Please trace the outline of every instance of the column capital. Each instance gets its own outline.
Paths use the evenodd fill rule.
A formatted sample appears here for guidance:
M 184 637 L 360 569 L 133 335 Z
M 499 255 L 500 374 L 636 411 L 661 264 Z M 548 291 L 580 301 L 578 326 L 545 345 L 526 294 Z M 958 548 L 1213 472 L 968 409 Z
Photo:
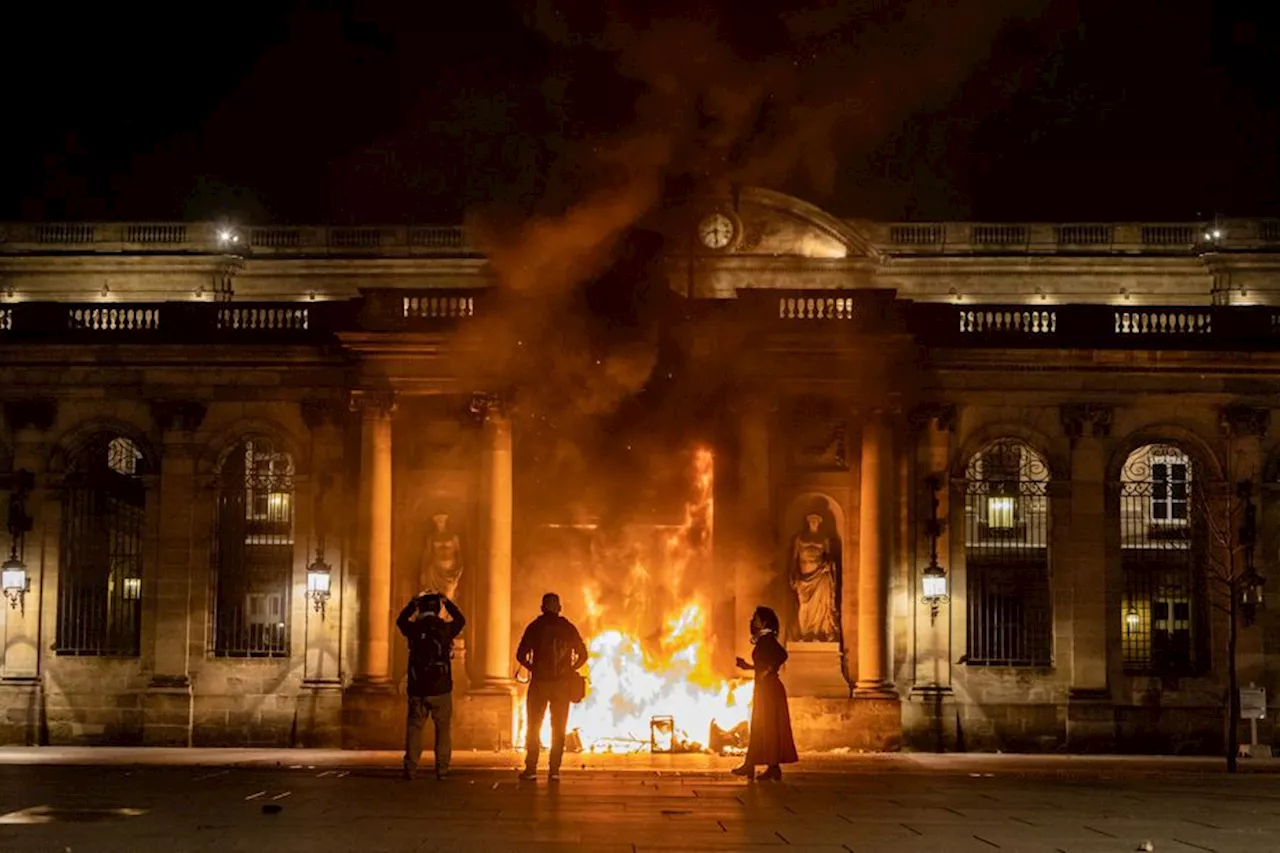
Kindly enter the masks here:
M 1265 437 L 1269 426 L 1270 411 L 1266 409 L 1256 408 L 1240 405 L 1231 405 L 1222 408 L 1219 412 L 1219 428 L 1223 437 Z
M 1086 433 L 1094 438 L 1104 438 L 1110 435 L 1114 413 L 1114 407 L 1107 405 L 1077 403 L 1061 404 L 1059 414 L 1064 433 L 1073 440 L 1085 437 Z
M 391 416 L 395 411 L 397 406 L 395 392 L 387 389 L 355 389 L 350 392 L 349 401 L 349 411 L 360 413 L 365 419 L 377 419 Z
M 502 394 L 483 392 L 474 392 L 469 405 L 470 412 L 483 423 L 490 423 L 498 421 L 505 421 L 510 419 L 512 406 L 509 399 Z
M 207 412 L 207 407 L 203 402 L 188 400 L 152 399 L 149 403 L 152 418 L 157 427 L 164 433 L 175 431 L 190 433 L 195 432 L 202 423 Z

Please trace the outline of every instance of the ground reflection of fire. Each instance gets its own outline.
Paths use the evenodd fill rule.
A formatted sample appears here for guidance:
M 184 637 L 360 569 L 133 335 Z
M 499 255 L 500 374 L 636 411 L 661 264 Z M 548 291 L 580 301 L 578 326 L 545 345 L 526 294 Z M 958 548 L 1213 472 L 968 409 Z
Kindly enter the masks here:
M 585 618 L 579 624 L 588 644 L 588 690 L 585 699 L 571 709 L 567 750 L 606 753 L 713 751 L 723 753 L 744 752 L 753 685 L 749 679 L 725 680 L 713 670 L 707 609 L 697 591 L 698 583 L 714 582 L 710 564 L 713 511 L 713 457 L 710 450 L 701 447 L 694 452 L 691 495 L 686 504 L 683 523 L 664 528 L 655 554 L 631 547 L 621 587 L 625 590 L 621 606 L 605 606 L 601 588 L 591 583 L 581 591 Z M 523 744 L 525 723 L 521 706 L 517 742 Z M 543 725 L 541 740 L 545 746 L 550 740 L 549 718 Z

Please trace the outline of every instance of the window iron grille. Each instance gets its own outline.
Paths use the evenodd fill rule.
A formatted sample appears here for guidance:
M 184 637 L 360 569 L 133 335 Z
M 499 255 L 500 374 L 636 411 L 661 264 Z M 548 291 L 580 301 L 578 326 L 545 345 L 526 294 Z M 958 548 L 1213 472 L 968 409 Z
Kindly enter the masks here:
M 279 657 L 288 656 L 293 556 L 294 499 L 293 464 L 289 454 L 278 450 L 267 440 L 254 438 L 241 441 L 224 459 L 218 475 L 217 513 L 215 518 L 213 647 L 215 655 L 233 657 Z
M 145 517 L 145 488 L 138 476 L 143 457 L 135 444 L 125 437 L 100 436 L 90 441 L 70 461 L 64 491 L 55 649 L 59 655 L 111 656 L 131 657 L 140 654 L 142 586 L 142 563 Z
M 965 524 L 965 562 L 967 578 L 967 662 L 971 665 L 1046 666 L 1051 663 L 1051 619 L 1048 540 L 1049 512 L 1049 468 L 1040 454 L 1018 439 L 1000 439 L 988 445 L 972 457 L 966 471 Z
M 1120 617 L 1124 668 L 1128 671 L 1167 674 L 1189 674 L 1199 670 L 1206 659 L 1202 579 L 1196 569 L 1203 551 L 1203 536 L 1195 516 L 1195 484 L 1192 459 L 1177 446 L 1152 444 L 1141 447 L 1131 453 L 1121 471 L 1119 487 L 1119 515 L 1123 592 Z

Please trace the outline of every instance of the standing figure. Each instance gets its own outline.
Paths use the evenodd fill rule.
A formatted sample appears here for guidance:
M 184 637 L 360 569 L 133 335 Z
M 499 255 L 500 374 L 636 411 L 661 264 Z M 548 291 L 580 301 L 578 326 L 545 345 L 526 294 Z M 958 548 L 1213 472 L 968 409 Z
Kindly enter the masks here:
M 836 549 L 831 538 L 822 530 L 823 518 L 818 512 L 806 515 L 806 528 L 793 538 L 789 580 L 798 600 L 798 640 L 833 642 L 839 638 L 838 617 Z
M 432 516 L 434 528 L 430 533 L 423 552 L 419 574 L 423 589 L 438 591 L 447 599 L 454 599 L 464 567 L 460 536 L 449 526 L 450 516 L 446 513 L 437 513 Z
M 540 729 L 549 706 L 551 717 L 551 747 L 548 781 L 558 781 L 564 748 L 570 703 L 581 699 L 582 676 L 576 671 L 587 663 L 587 649 L 579 631 L 571 622 L 560 615 L 561 605 L 558 594 L 548 593 L 543 596 L 540 616 L 528 625 L 518 646 L 517 662 L 531 673 L 527 698 L 526 729 L 526 765 L 519 779 L 526 780 L 535 778 L 540 749 Z
M 398 616 L 396 625 L 409 642 L 408 685 L 408 712 L 403 773 L 406 779 L 414 779 L 422 749 L 422 731 L 428 716 L 432 717 L 435 731 L 435 766 L 437 778 L 443 779 L 448 775 L 451 755 L 452 672 L 451 667 L 452 644 L 465 625 L 464 614 L 451 600 L 436 593 L 430 592 L 418 595 L 409 601 Z M 446 621 L 439 616 L 442 604 L 452 620 Z
M 779 676 L 779 670 L 789 656 L 778 640 L 779 619 L 771 607 L 756 607 L 750 623 L 751 641 L 754 645 L 751 663 L 738 656 L 736 663 L 740 669 L 755 671 L 755 680 L 748 749 L 742 765 L 731 772 L 754 780 L 755 765 L 767 765 L 766 771 L 760 775 L 759 780 L 777 781 L 782 779 L 781 764 L 799 761 L 794 742 L 786 692 Z

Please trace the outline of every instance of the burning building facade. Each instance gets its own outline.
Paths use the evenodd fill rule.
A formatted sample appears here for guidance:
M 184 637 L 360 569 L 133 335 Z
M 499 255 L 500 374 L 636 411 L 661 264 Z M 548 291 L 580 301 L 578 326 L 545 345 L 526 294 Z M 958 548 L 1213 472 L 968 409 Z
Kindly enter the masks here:
M 839 219 L 789 196 L 747 189 L 673 204 L 651 225 L 657 249 L 645 257 L 655 292 L 630 291 L 603 333 L 556 322 L 598 308 L 501 291 L 489 260 L 453 228 L 233 228 L 211 224 L 27 224 L 6 226 L 0 239 L 0 339 L 3 410 L 0 473 L 10 498 L 0 694 L 6 743 L 395 746 L 402 735 L 405 652 L 393 628 L 394 612 L 421 588 L 452 589 L 469 622 L 456 652 L 455 744 L 488 749 L 518 742 L 522 725 L 513 646 L 544 590 L 557 590 L 592 648 L 590 693 L 570 721 L 582 750 L 735 748 L 751 690 L 733 675 L 754 606 L 778 611 L 791 657 L 785 672 L 800 748 L 1211 751 L 1221 743 L 1228 628 L 1212 567 L 1225 546 L 1266 577 L 1280 547 L 1279 454 L 1267 427 L 1276 394 L 1279 223 L 1089 224 L 878 223 Z M 1214 486 L 1243 480 L 1258 521 L 1255 538 L 1224 546 L 1205 531 Z M 1274 689 L 1280 621 L 1263 607 L 1239 634 L 1241 680 Z M 615 320 L 642 304 L 654 322 Z

